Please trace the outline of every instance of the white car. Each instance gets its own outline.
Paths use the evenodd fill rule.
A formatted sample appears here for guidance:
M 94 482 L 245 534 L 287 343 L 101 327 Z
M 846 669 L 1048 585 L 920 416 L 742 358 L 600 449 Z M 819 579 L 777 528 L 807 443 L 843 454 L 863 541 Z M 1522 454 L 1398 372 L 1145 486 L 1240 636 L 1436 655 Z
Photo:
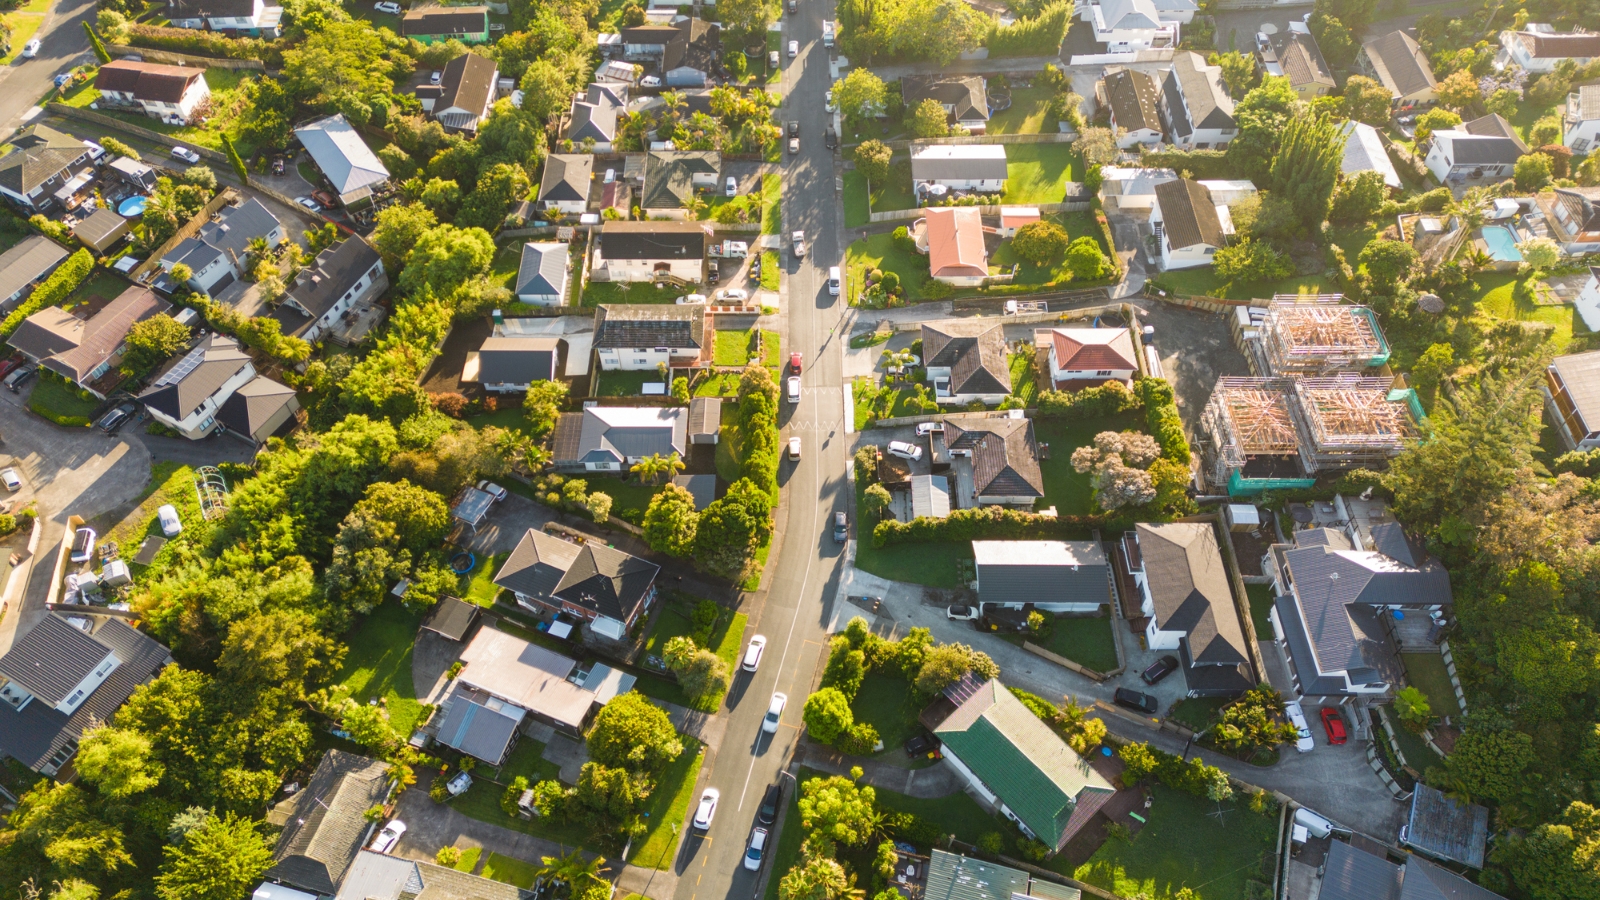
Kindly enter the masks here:
M 403 821 L 396 819 L 389 822 L 380 832 L 373 841 L 369 848 L 372 852 L 385 853 L 392 849 L 408 828 Z
M 935 433 L 943 433 L 944 429 L 944 424 L 939 422 L 927 422 L 917 424 L 915 433 L 917 437 L 923 437 Z
M 752 637 L 749 643 L 745 654 L 741 663 L 741 667 L 744 671 L 753 672 L 757 671 L 768 639 L 759 634 Z
M 757 826 L 752 832 L 743 863 L 745 869 L 751 871 L 758 871 L 761 867 L 763 852 L 768 839 L 768 830 Z
M 483 479 L 476 484 L 477 489 L 490 495 L 495 503 L 505 500 L 508 495 L 507 490 L 503 487 Z
M 832 113 L 836 111 L 833 92 L 831 89 L 826 92 L 825 99 L 825 108 L 827 112 Z
M 375 11 L 386 13 L 392 15 L 402 15 L 402 10 L 399 4 L 395 2 L 378 2 L 374 4 Z
M 781 692 L 776 692 L 773 696 L 761 727 L 763 732 L 775 734 L 778 729 L 782 714 L 787 702 L 787 695 Z
M 171 538 L 181 533 L 183 528 L 180 518 L 174 506 L 169 503 L 158 508 L 158 520 L 164 536 Z
M 791 461 L 797 461 L 801 459 L 801 438 L 797 436 L 790 438 L 788 442 L 788 459 Z
M 22 50 L 21 55 L 26 58 L 35 58 L 41 48 L 41 41 L 36 38 L 27 42 Z
M 799 138 L 790 138 L 788 145 L 788 152 L 791 154 L 797 154 L 799 151 Z
M 786 394 L 788 403 L 799 403 L 801 396 L 801 380 L 799 376 L 791 376 L 786 379 Z
M 652 75 L 641 77 L 639 84 L 641 88 L 659 88 L 662 84 L 660 77 Z
M 201 159 L 200 155 L 192 149 L 181 146 L 174 146 L 171 152 L 172 157 L 191 164 L 199 163 Z
M 8 491 L 14 492 L 19 490 L 22 486 L 22 481 L 17 471 L 13 468 L 7 468 L 0 472 L 0 482 L 2 482 Z
M 692 821 L 692 827 L 702 831 L 708 831 L 712 823 L 720 795 L 719 791 L 715 788 L 708 788 L 703 792 Z
M 321 206 L 315 200 L 308 196 L 296 197 L 295 202 L 307 210 L 314 213 L 320 213 L 322 210 Z
M 432 85 L 440 85 L 442 78 L 442 71 L 435 70 L 430 73 L 429 82 Z
M 919 460 L 922 455 L 922 448 L 907 442 L 899 441 L 890 441 L 887 447 L 887 451 L 890 455 L 909 460 Z
M 952 605 L 947 608 L 947 619 L 953 621 L 977 621 L 982 617 L 977 606 L 957 605 Z
M 458 796 L 464 793 L 471 787 L 473 780 L 468 772 L 462 771 L 455 776 L 446 784 L 446 788 L 451 796 Z
M 717 291 L 714 296 L 719 301 L 732 301 L 741 302 L 746 301 L 749 297 L 749 292 L 743 289 L 733 288 L 735 289 L 726 289 Z
M 737 181 L 735 177 L 730 175 L 726 178 L 725 185 L 725 197 L 732 198 L 737 195 Z
M 787 53 L 789 58 L 796 58 L 799 51 L 799 44 L 797 40 L 792 40 L 788 42 L 788 48 Z
M 696 293 L 678 297 L 675 302 L 678 305 L 688 305 L 705 304 L 707 301 L 707 296 Z
M 803 231 L 794 231 L 792 237 L 794 253 L 797 258 L 804 258 L 806 253 L 805 235 Z
M 1312 750 L 1315 746 L 1313 738 L 1299 701 L 1292 701 L 1285 704 L 1285 711 L 1290 722 L 1297 731 L 1296 749 L 1300 752 L 1307 752 Z

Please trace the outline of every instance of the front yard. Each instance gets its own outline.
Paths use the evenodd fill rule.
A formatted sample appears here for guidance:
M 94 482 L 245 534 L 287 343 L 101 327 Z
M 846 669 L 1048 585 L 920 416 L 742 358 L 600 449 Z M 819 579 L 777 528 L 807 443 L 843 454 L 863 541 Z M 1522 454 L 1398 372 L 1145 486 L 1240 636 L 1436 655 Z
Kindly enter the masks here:
M 641 665 L 663 658 L 668 641 L 677 636 L 692 636 L 694 631 L 692 618 L 693 606 L 699 599 L 679 594 L 661 612 L 651 633 L 647 639 L 641 659 Z M 728 667 L 731 676 L 734 672 L 748 621 L 747 614 L 721 609 L 719 617 L 712 629 L 708 646 Z M 686 696 L 677 682 L 663 674 L 639 680 L 638 690 L 648 696 L 713 714 L 721 705 L 723 695 L 707 696 L 695 700 Z
M 907 759 L 903 750 L 904 743 L 922 730 L 917 718 L 920 710 L 906 680 L 895 676 L 874 672 L 865 677 L 851 705 L 855 721 L 870 724 L 877 730 L 885 748 L 880 755 L 883 761 L 895 765 L 907 765 Z
M 713 363 L 718 366 L 744 366 L 756 351 L 754 329 L 716 330 Z
M 681 288 L 671 285 L 658 289 L 652 282 L 601 282 L 589 281 L 584 288 L 582 300 L 583 307 L 592 308 L 602 304 L 673 304 L 677 297 L 693 292 L 693 288 Z
M 232 138 L 240 154 L 247 159 L 258 150 L 255 144 L 242 138 L 239 125 L 240 117 L 248 102 L 246 83 L 257 74 L 246 71 L 208 67 L 203 73 L 211 93 L 212 113 L 203 125 L 181 126 L 169 125 L 137 112 L 102 108 L 95 111 L 168 136 L 176 140 L 222 152 L 222 134 Z M 58 101 L 68 106 L 86 108 L 101 98 L 91 79 L 58 96 Z M 13 46 L 20 49 L 19 34 L 13 34 Z
M 925 543 L 903 543 L 880 548 L 873 547 L 870 531 L 858 534 L 856 567 L 884 578 L 939 588 L 954 588 L 963 586 L 975 576 L 971 542 L 954 541 Z
M 879 233 L 854 242 L 848 247 L 846 260 L 847 294 L 852 301 L 865 283 L 863 272 L 869 267 L 896 272 L 908 298 L 913 301 L 927 299 L 925 288 L 930 278 L 927 256 L 896 246 L 890 233 Z
M 1026 640 L 1079 664 L 1102 673 L 1115 669 L 1118 663 L 1112 630 L 1113 626 L 1111 618 L 1103 613 L 1097 616 L 1057 616 L 1052 619 L 1050 632 L 1042 639 L 1026 635 L 1006 636 L 1019 645 Z
M 1002 241 L 990 258 L 991 265 L 1005 269 L 1017 263 L 1020 267 L 1012 284 L 1033 286 L 1042 288 L 1068 284 L 1074 277 L 1066 265 L 1065 256 L 1043 265 L 1023 260 L 1013 252 L 1011 241 Z M 1045 219 L 1055 222 L 1063 227 L 1071 240 L 1086 236 L 1093 237 L 1103 253 L 1110 257 L 1110 248 L 1106 247 L 1103 233 L 1091 212 L 1048 214 Z M 1084 285 L 1103 283 L 1104 280 L 1079 282 Z
M 100 406 L 100 402 L 88 393 L 51 375 L 39 375 L 29 399 L 29 409 L 47 420 L 64 427 L 85 427 L 91 424 L 91 418 Z
M 1040 461 L 1045 496 L 1038 503 L 1039 508 L 1055 507 L 1059 515 L 1087 515 L 1094 511 L 1093 492 L 1089 474 L 1076 472 L 1071 465 L 1070 457 L 1076 448 L 1092 444 L 1095 435 L 1103 431 L 1142 430 L 1143 414 L 1137 410 L 1112 417 L 1075 421 L 1039 418 L 1034 420 L 1035 433 L 1038 440 L 1049 445 L 1049 457 Z

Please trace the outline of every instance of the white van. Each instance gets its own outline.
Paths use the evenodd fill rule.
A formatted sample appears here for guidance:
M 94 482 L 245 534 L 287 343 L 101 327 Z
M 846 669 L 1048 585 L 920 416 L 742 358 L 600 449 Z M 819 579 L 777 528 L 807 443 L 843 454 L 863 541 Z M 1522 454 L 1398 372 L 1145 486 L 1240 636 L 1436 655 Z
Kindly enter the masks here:
M 839 267 L 835 266 L 829 268 L 828 283 L 828 288 L 830 295 L 837 296 L 841 293 L 841 271 Z
M 1295 824 L 1305 827 L 1312 837 L 1320 838 L 1327 837 L 1332 832 L 1332 822 L 1308 809 L 1302 807 L 1296 810 L 1294 817 Z

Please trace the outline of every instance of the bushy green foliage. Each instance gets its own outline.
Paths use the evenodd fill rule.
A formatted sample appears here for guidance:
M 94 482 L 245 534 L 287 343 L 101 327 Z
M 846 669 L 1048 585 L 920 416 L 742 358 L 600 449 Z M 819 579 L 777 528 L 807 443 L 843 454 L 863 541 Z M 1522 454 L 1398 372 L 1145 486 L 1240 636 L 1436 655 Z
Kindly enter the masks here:
M 23 320 L 42 309 L 59 304 L 69 296 L 92 270 L 94 263 L 92 255 L 85 249 L 80 249 L 69 257 L 0 323 L 0 338 L 7 338 L 19 327 Z
M 985 42 L 991 58 L 1057 55 L 1071 20 L 1072 4 L 1063 2 L 1056 2 L 1044 8 L 1036 17 L 1019 19 L 1011 25 L 994 27 Z
M 1135 382 L 1135 391 L 1139 396 L 1146 411 L 1148 429 L 1161 447 L 1163 458 L 1187 464 L 1190 458 L 1190 449 L 1182 425 L 1171 386 L 1163 379 L 1145 378 Z
M 1098 527 L 1107 520 L 1102 516 L 1070 516 L 1044 517 L 1031 512 L 994 506 L 954 510 L 945 518 L 919 517 L 909 522 L 887 519 L 881 521 L 873 528 L 872 539 L 874 548 L 903 543 L 984 540 L 1026 540 L 1067 539 L 1090 528 Z
M 849 697 L 835 687 L 824 687 L 809 696 L 805 702 L 802 718 L 808 733 L 812 738 L 826 744 L 831 744 L 855 724 Z

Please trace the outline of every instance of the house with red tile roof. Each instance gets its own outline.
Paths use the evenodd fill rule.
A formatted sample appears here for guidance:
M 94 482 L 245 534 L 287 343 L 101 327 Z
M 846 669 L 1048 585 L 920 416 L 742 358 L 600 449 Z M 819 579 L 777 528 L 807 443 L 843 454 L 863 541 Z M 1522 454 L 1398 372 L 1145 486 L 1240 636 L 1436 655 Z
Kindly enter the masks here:
M 979 209 L 972 207 L 929 209 L 924 220 L 926 247 L 929 258 L 930 274 L 934 279 L 959 287 L 980 286 L 989 276 L 988 259 Z

